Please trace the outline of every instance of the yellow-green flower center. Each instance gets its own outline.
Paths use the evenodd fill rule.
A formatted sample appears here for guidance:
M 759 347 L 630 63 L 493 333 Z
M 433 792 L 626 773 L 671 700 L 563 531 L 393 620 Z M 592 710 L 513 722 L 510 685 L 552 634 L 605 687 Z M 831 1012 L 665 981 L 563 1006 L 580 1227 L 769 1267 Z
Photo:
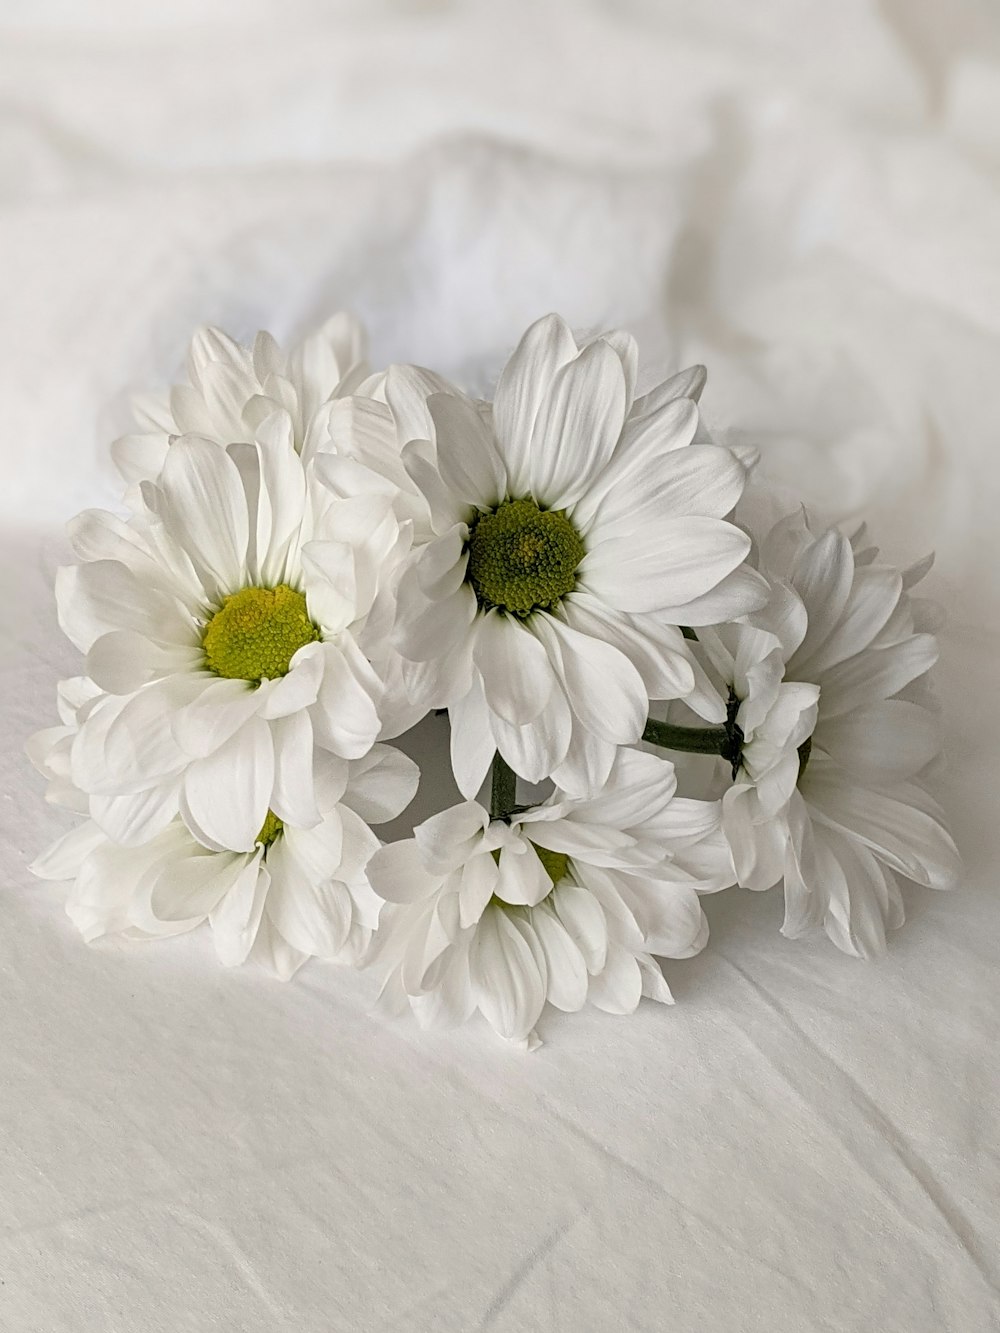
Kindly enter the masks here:
M 585 553 L 584 543 L 563 510 L 541 510 L 531 499 L 506 500 L 494 513 L 484 514 L 474 521 L 469 538 L 467 575 L 481 607 L 488 609 L 495 607 L 523 618 L 538 609 L 551 610 L 576 584 L 575 572 Z
M 209 622 L 203 636 L 206 666 L 221 677 L 258 682 L 264 679 L 276 679 L 287 674 L 291 659 L 299 648 L 320 638 L 320 632 L 310 620 L 305 595 L 282 583 L 274 588 L 250 587 L 228 596 Z
M 283 821 L 268 808 L 264 822 L 255 840 L 255 844 L 263 846 L 266 850 L 283 831 L 284 827 Z

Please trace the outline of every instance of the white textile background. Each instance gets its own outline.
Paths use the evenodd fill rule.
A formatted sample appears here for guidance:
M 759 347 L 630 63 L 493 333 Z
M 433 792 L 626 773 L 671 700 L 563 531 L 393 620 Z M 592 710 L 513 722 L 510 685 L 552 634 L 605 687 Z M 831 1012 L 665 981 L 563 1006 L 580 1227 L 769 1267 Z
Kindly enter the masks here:
M 0 352 L 3 657 L 0 708 L 4 880 L 0 914 L 0 1328 L 11 1333 L 365 1333 L 369 1330 L 736 1333 L 983 1333 L 1000 1328 L 997 819 L 1000 439 L 1000 14 L 992 0 L 560 0 L 385 3 L 381 0 L 175 0 L 169 5 L 8 0 L 0 8 Z M 939 785 L 969 870 L 958 894 L 907 893 L 909 920 L 884 961 L 865 965 L 817 942 L 783 940 L 779 896 L 732 892 L 705 900 L 713 935 L 703 956 L 667 966 L 676 1006 L 643 1005 L 634 1018 L 549 1015 L 535 1056 L 511 1053 L 481 1028 L 434 1036 L 372 1014 L 369 980 L 315 964 L 284 986 L 252 970 L 224 973 L 203 934 L 151 946 L 85 945 L 25 863 L 66 825 L 20 757 L 25 735 L 52 721 L 54 681 L 77 667 L 55 624 L 50 588 L 69 514 L 116 498 L 105 446 L 124 422 L 126 389 L 169 382 L 195 323 L 288 336 L 342 305 L 369 322 L 374 363 L 416 359 L 485 388 L 524 325 L 553 307 L 583 329 L 619 322 L 641 336 L 647 378 L 701 358 L 711 367 L 704 411 L 720 437 L 761 443 L 765 470 L 838 519 L 870 518 L 893 560 L 940 551 L 932 588 L 949 608 L 938 687 L 950 739 Z M 408 744 L 426 766 L 416 817 L 449 799 L 442 723 L 430 719 Z

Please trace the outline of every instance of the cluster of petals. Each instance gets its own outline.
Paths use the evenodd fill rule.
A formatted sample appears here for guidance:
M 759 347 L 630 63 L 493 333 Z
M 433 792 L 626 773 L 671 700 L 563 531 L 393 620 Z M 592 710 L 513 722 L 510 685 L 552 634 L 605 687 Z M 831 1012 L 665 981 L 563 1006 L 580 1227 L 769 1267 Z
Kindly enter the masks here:
M 835 528 L 814 533 L 801 509 L 755 535 L 755 557 L 772 590 L 768 607 L 741 622 L 699 631 L 698 650 L 710 675 L 737 706 L 734 719 L 742 734 L 741 765 L 722 798 L 723 824 L 732 849 L 737 879 L 742 886 L 762 891 L 783 880 L 785 904 L 784 934 L 795 938 L 820 925 L 845 952 L 867 957 L 885 951 L 885 931 L 902 923 L 904 912 L 897 876 L 939 890 L 955 885 L 959 859 L 938 807 L 922 784 L 922 775 L 939 750 L 938 725 L 925 678 L 937 655 L 934 607 L 908 592 L 929 569 L 927 561 L 902 574 L 882 563 L 862 528 L 851 540 Z
M 399 582 L 396 639 L 411 697 L 450 712 L 453 769 L 462 795 L 475 796 L 496 751 L 527 781 L 552 780 L 577 796 L 601 790 L 619 746 L 636 742 L 644 729 L 650 699 L 682 699 L 712 722 L 725 717 L 678 627 L 710 624 L 749 612 L 766 600 L 766 583 L 743 562 L 751 546 L 747 535 L 726 519 L 744 491 L 746 469 L 730 450 L 698 441 L 701 367 L 683 373 L 636 397 L 637 348 L 632 337 L 615 331 L 580 346 L 563 320 L 550 315 L 528 329 L 500 376 L 491 406 L 478 404 L 420 372 L 389 371 L 382 390 L 394 416 L 404 469 L 427 505 L 430 539 L 416 541 Z M 558 512 L 572 528 L 584 550 L 571 588 L 553 605 L 517 615 L 484 603 L 469 576 L 471 530 L 506 502 L 526 500 L 543 513 Z
M 156 482 L 142 483 L 141 510 L 127 521 L 103 511 L 87 511 L 71 524 L 70 535 L 80 563 L 60 569 L 55 589 L 62 630 L 86 656 L 86 674 L 98 691 L 80 707 L 74 737 L 64 738 L 71 781 L 90 797 L 90 815 L 111 839 L 135 846 L 164 829 L 176 815 L 205 846 L 249 851 L 269 809 L 289 823 L 306 828 L 319 822 L 314 773 L 316 752 L 346 761 L 366 755 L 382 730 L 383 683 L 359 643 L 385 565 L 402 538 L 390 503 L 380 496 L 343 498 L 323 482 L 323 458 L 306 465 L 289 445 L 255 442 L 221 448 L 196 436 L 174 439 Z M 220 677 L 205 664 L 204 631 L 227 598 L 246 588 L 293 587 L 303 596 L 316 637 L 295 651 L 284 674 L 258 681 Z
M 478 1012 L 503 1039 L 533 1048 L 545 1008 L 633 1013 L 642 997 L 672 1002 L 657 958 L 688 958 L 707 943 L 699 895 L 734 885 L 760 890 L 784 884 L 786 936 L 821 928 L 847 953 L 875 955 L 904 916 L 899 878 L 940 889 L 955 884 L 959 858 L 926 782 L 939 743 L 926 676 L 938 652 L 928 605 L 910 593 L 929 565 L 896 573 L 864 536 L 813 530 L 802 511 L 767 525 L 754 518 L 749 455 L 715 445 L 698 416 L 704 369 L 687 369 L 639 395 L 635 340 L 616 330 L 580 341 L 555 314 L 530 326 L 485 403 L 426 368 L 400 365 L 372 373 L 360 324 L 340 313 L 286 351 L 266 332 L 245 347 L 217 329 L 200 330 L 189 348 L 186 382 L 135 401 L 135 428 L 111 447 L 127 487 L 120 512 L 87 510 L 69 525 L 76 561 L 56 575 L 58 621 L 84 659 L 83 672 L 58 686 L 60 724 L 35 735 L 27 747 L 53 801 L 81 820 L 33 865 L 39 877 L 69 881 L 67 912 L 85 938 L 158 939 L 207 924 L 224 965 L 254 960 L 286 980 L 310 957 L 374 969 L 389 1010 L 412 1011 L 421 1026 L 458 1026 Z M 373 827 L 399 816 L 417 791 L 418 766 L 386 743 L 433 709 L 449 712 L 451 765 L 463 802 L 424 821 L 409 838 L 383 846 Z M 653 700 L 725 738 L 710 800 L 678 795 L 677 769 L 667 759 L 640 749 Z M 540 804 L 488 809 L 476 799 L 490 770 L 554 786 Z
M 382 847 L 368 866 L 373 889 L 386 901 L 371 963 L 383 978 L 383 1000 L 390 1009 L 410 1007 L 425 1027 L 462 1024 L 478 1010 L 499 1035 L 515 1043 L 536 1045 L 535 1027 L 546 1003 L 571 1013 L 589 1003 L 612 1014 L 631 1014 L 643 995 L 670 1004 L 672 997 L 654 956 L 684 959 L 700 951 L 709 933 L 697 894 L 726 887 L 732 880 L 728 850 L 720 831 L 718 803 L 677 797 L 674 767 L 668 760 L 630 749 L 620 749 L 600 795 L 576 799 L 557 789 L 549 799 L 500 821 L 475 801 L 464 802 L 428 819 L 415 829 L 413 838 Z
M 397 750 L 377 743 L 362 760 L 325 765 L 317 801 L 321 818 L 308 829 L 285 823 L 278 837 L 244 851 L 214 849 L 197 840 L 178 817 L 141 845 L 115 843 L 92 818 L 76 826 L 34 862 L 32 868 L 39 878 L 71 882 L 65 910 L 86 941 L 116 934 L 131 939 L 159 939 L 184 933 L 208 922 L 220 962 L 229 967 L 253 959 L 282 980 L 290 978 L 310 956 L 353 965 L 363 960 L 378 922 L 380 903 L 371 890 L 364 870 L 380 843 L 368 825 L 396 817 L 412 799 L 419 775 L 416 765 Z M 60 801 L 86 811 L 87 797 L 70 786 L 61 765 L 58 740 L 51 737 L 33 746 L 37 766 L 57 787 Z M 67 731 L 72 732 L 75 717 L 67 711 Z

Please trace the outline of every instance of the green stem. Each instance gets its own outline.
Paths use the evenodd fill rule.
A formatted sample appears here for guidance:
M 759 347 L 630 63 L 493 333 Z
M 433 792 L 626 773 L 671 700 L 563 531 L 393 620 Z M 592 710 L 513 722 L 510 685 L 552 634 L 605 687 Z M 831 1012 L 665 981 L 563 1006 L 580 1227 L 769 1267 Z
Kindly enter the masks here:
M 507 819 L 516 806 L 516 775 L 498 751 L 494 757 L 492 767 L 491 796 L 490 814 L 492 819 Z
M 702 728 L 675 725 L 649 718 L 642 736 L 642 740 L 677 751 L 728 756 L 732 749 L 732 737 L 728 728 L 724 726 Z

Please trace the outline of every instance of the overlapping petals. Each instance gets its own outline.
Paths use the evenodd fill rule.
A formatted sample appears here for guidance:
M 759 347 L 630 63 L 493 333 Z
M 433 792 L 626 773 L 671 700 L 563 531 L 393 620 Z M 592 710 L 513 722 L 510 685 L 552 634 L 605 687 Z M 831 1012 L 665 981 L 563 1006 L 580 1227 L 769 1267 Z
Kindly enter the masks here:
M 156 479 L 165 463 L 172 436 L 196 435 L 227 447 L 234 442 L 267 439 L 289 444 L 306 457 L 335 447 L 348 448 L 350 407 L 343 404 L 368 376 L 365 332 L 355 317 L 340 311 L 285 353 L 268 332 L 258 332 L 251 348 L 242 346 L 221 330 L 210 326 L 197 330 L 187 354 L 188 383 L 178 384 L 166 393 L 138 395 L 133 401 L 136 430 L 114 441 L 111 453 L 126 480 L 134 484 Z
M 907 591 L 927 566 L 903 576 L 879 562 L 878 551 L 833 529 L 814 535 L 804 514 L 796 512 L 759 536 L 760 562 L 774 589 L 770 603 L 748 623 L 701 631 L 699 647 L 708 669 L 739 704 L 734 718 L 742 733 L 742 763 L 721 803 L 740 885 L 763 890 L 783 879 L 786 904 L 784 933 L 795 937 L 818 925 L 846 952 L 867 956 L 884 951 L 886 930 L 903 922 L 903 905 L 896 876 L 936 889 L 955 885 L 959 859 L 940 812 L 920 785 L 921 775 L 939 749 L 936 719 L 925 698 L 924 679 L 937 654 L 932 612 Z
M 380 733 L 384 684 L 359 644 L 382 581 L 403 540 L 390 502 L 382 496 L 339 498 L 287 444 L 218 445 L 193 436 L 173 443 L 158 480 L 142 484 L 142 511 L 128 522 L 91 510 L 75 522 L 70 532 L 81 563 L 58 572 L 57 597 L 61 625 L 86 658 L 88 676 L 98 689 L 81 706 L 68 759 L 73 783 L 92 799 L 91 814 L 110 838 L 134 846 L 163 831 L 177 815 L 208 848 L 250 851 L 268 808 L 297 827 L 318 823 L 313 757 L 318 751 L 349 760 L 364 756 Z M 205 628 L 228 596 L 247 588 L 272 588 L 280 584 L 301 592 L 315 638 L 295 651 L 284 674 L 260 681 L 222 678 L 206 665 Z
M 491 414 L 460 396 L 391 370 L 384 391 L 398 418 L 404 466 L 428 505 L 432 536 L 417 545 L 399 584 L 397 646 L 412 668 L 403 674 L 413 694 L 452 713 L 454 774 L 464 795 L 475 795 L 496 749 L 524 778 L 553 780 L 578 795 L 601 789 L 619 746 L 639 739 L 650 698 L 684 698 L 710 720 L 720 720 L 717 703 L 677 628 L 745 613 L 764 602 L 764 583 L 744 566 L 748 537 L 726 519 L 744 489 L 745 469 L 728 450 L 697 442 L 699 376 L 679 376 L 640 399 L 634 397 L 637 350 L 628 334 L 609 333 L 580 348 L 563 321 L 551 315 L 528 330 L 499 379 Z M 485 604 L 468 571 L 472 525 L 510 499 L 528 499 L 541 511 L 563 514 L 585 548 L 570 590 L 525 616 Z
M 938 744 L 926 676 L 937 655 L 933 614 L 912 592 L 928 562 L 901 575 L 884 564 L 864 533 L 814 532 L 801 512 L 768 526 L 751 521 L 750 454 L 716 447 L 698 417 L 705 370 L 695 366 L 636 396 L 637 345 L 617 330 L 580 343 L 556 315 L 532 324 L 502 370 L 492 403 L 472 399 L 433 371 L 403 365 L 370 375 L 360 325 L 339 314 L 286 353 L 264 332 L 247 348 L 213 328 L 195 334 L 186 383 L 137 404 L 137 429 L 113 447 L 128 486 L 123 513 L 85 511 L 69 527 L 77 562 L 57 573 L 59 624 L 84 657 L 81 673 L 58 686 L 59 721 L 27 745 L 51 801 L 84 818 L 33 865 L 40 877 L 70 881 L 67 911 L 85 937 L 162 938 L 208 924 L 224 965 L 255 959 L 285 978 L 311 957 L 375 968 L 388 1007 L 412 1011 L 423 1026 L 462 1024 L 478 1011 L 501 1037 L 530 1049 L 545 1008 L 633 1013 L 642 996 L 672 1002 L 657 959 L 689 957 L 708 939 L 698 895 L 734 884 L 761 890 L 783 882 L 789 937 L 821 925 L 843 951 L 876 954 L 904 915 L 899 878 L 940 889 L 956 882 L 958 854 L 924 782 Z M 417 765 L 385 744 L 434 708 L 449 711 L 451 764 L 464 801 L 422 822 L 408 839 L 382 846 L 371 827 L 397 817 L 417 790 Z M 719 758 L 717 800 L 680 796 L 672 763 L 633 747 L 643 736 Z M 516 778 L 554 786 L 541 804 L 515 804 Z M 493 815 L 474 799 L 494 765 Z M 648 729 L 650 700 L 681 705 Z M 676 713 L 712 725 L 697 737 L 677 728 Z
M 720 828 L 718 803 L 677 798 L 674 770 L 669 761 L 635 751 L 618 751 L 602 794 L 581 800 L 558 791 L 545 803 L 516 813 L 509 821 L 493 820 L 482 806 L 469 800 L 420 824 L 412 839 L 386 846 L 374 855 L 368 870 L 372 886 L 386 902 L 374 946 L 373 965 L 383 978 L 383 998 L 393 1008 L 410 1007 L 424 1026 L 462 1024 L 478 1010 L 502 1038 L 531 1047 L 538 1042 L 534 1029 L 546 1003 L 571 1013 L 589 1003 L 614 1014 L 632 1013 L 643 995 L 670 1004 L 671 996 L 654 956 L 681 958 L 699 952 L 709 933 L 697 896 L 731 883 L 731 862 Z
M 33 864 L 41 878 L 72 881 L 65 908 L 86 941 L 114 934 L 137 940 L 170 937 L 209 923 L 219 959 L 227 967 L 253 959 L 284 980 L 311 957 L 355 965 L 365 957 L 381 906 L 366 878 L 365 867 L 380 844 L 368 824 L 395 817 L 408 804 L 416 788 L 418 772 L 413 762 L 391 747 L 376 745 L 362 761 L 324 760 L 317 821 L 308 829 L 287 823 L 245 852 L 208 849 L 177 817 L 141 845 L 123 845 L 110 839 L 92 818 L 74 828 Z M 37 757 L 43 771 L 57 761 L 57 744 L 39 747 Z

